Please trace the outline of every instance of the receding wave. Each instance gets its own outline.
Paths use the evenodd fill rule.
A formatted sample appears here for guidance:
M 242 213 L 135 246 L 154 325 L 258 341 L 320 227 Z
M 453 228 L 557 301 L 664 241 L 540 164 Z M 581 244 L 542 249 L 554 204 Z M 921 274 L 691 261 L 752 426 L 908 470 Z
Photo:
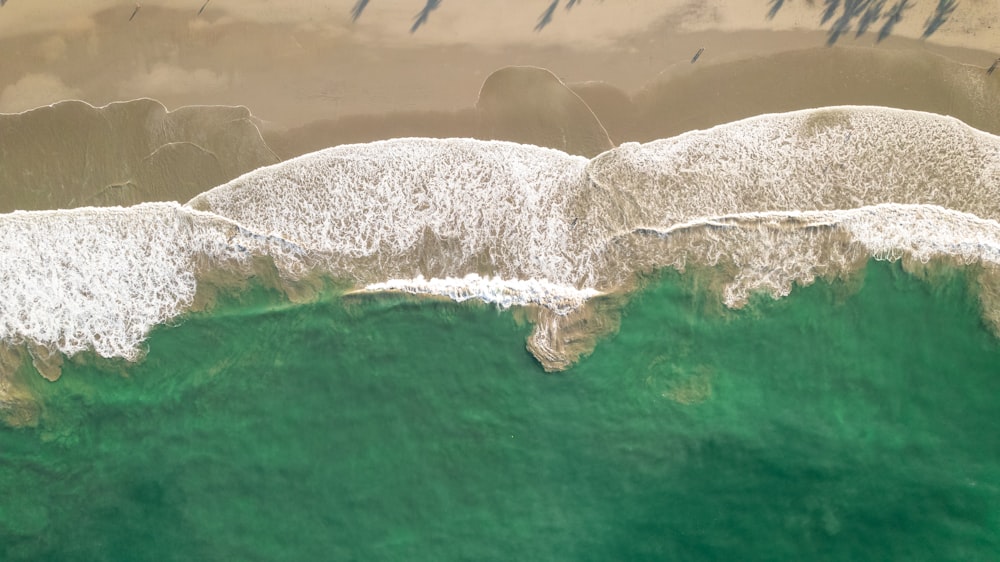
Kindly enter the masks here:
M 646 144 L 627 143 L 595 158 L 586 171 L 591 181 L 608 195 L 606 213 L 625 229 L 638 225 L 666 226 L 700 217 L 764 211 L 833 210 L 885 203 L 932 204 L 995 219 L 1000 218 L 1000 138 L 974 129 L 955 119 L 921 112 L 867 107 L 835 107 L 761 116 Z
M 779 297 L 819 276 L 843 276 L 857 270 L 870 258 L 979 264 L 985 316 L 1000 327 L 1000 140 L 951 118 L 919 112 L 870 107 L 836 107 L 762 116 L 646 144 L 628 143 L 589 160 L 551 149 L 499 141 L 412 138 L 336 147 L 251 172 L 196 197 L 187 204 L 147 204 L 134 207 L 0 215 L 0 274 L 5 290 L 0 299 L 0 339 L 11 344 L 25 343 L 70 354 L 89 349 L 105 357 L 137 358 L 150 327 L 182 313 L 192 304 L 201 272 L 213 268 L 245 268 L 249 258 L 272 259 L 281 278 L 293 281 L 317 274 L 346 281 L 363 291 L 400 291 L 539 308 L 529 347 L 547 369 L 564 369 L 592 346 L 595 331 L 614 329 L 593 315 L 593 296 L 627 292 L 638 272 L 697 264 L 720 267 L 722 297 L 729 306 L 740 306 L 756 291 Z

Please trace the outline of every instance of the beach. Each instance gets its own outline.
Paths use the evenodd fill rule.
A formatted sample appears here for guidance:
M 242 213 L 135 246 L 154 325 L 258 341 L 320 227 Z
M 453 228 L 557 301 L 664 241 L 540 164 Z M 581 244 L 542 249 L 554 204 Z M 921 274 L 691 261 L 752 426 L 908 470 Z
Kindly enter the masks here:
M 998 16 L 984 2 L 968 2 L 926 40 L 919 39 L 928 6 L 913 7 L 883 42 L 874 27 L 864 34 L 846 33 L 830 48 L 830 23 L 820 24 L 822 12 L 801 2 L 786 2 L 771 20 L 766 5 L 751 11 L 752 3 L 636 2 L 620 8 L 598 3 L 559 9 L 544 30 L 533 30 L 541 10 L 531 2 L 520 2 L 499 12 L 494 2 L 451 4 L 432 12 L 435 23 L 410 34 L 408 25 L 421 3 L 375 3 L 352 22 L 349 2 L 297 2 L 294 9 L 278 10 L 266 3 L 241 3 L 237 9 L 223 2 L 209 2 L 201 13 L 180 2 L 146 2 L 130 21 L 134 5 L 118 2 L 81 2 L 54 12 L 43 4 L 12 2 L 3 9 L 3 51 L 16 53 L 0 77 L 0 112 L 17 113 L 73 98 L 97 107 L 137 98 L 157 99 L 168 111 L 189 106 L 242 106 L 264 141 L 249 131 L 237 131 L 229 142 L 255 142 L 257 154 L 233 171 L 222 171 L 190 154 L 175 157 L 207 179 L 182 181 L 173 197 L 163 181 L 147 180 L 154 195 L 122 195 L 105 200 L 122 203 L 173 199 L 181 201 L 250 169 L 330 146 L 408 136 L 497 138 L 563 148 L 544 138 L 531 139 L 483 126 L 476 110 L 484 83 L 495 71 L 508 66 L 533 66 L 547 70 L 586 101 L 615 143 L 658 139 L 765 113 L 834 105 L 880 105 L 952 115 L 981 130 L 998 132 L 995 110 L 1000 88 L 984 73 L 1000 49 L 993 28 Z M 26 181 L 18 166 L 31 168 L 53 145 L 26 146 L 19 137 L 19 149 L 6 165 L 5 191 L 14 194 L 3 209 L 78 206 L 108 186 L 126 182 L 133 169 L 94 180 L 101 184 L 50 202 L 14 203 L 18 192 L 51 180 L 34 176 Z M 508 114 L 537 103 L 539 92 L 505 92 Z M 44 122 L 65 117 L 36 117 L 43 122 L 29 124 L 42 135 L 60 135 Z
M 0 558 L 7 560 L 479 560 L 986 559 L 1000 548 L 1000 448 L 995 446 L 1000 358 L 1000 107 L 1000 11 L 988 0 L 813 2 L 806 0 L 238 1 L 7 0 L 0 10 L 0 119 L 0 497 Z
M 184 2 L 146 2 L 131 22 L 132 3 L 84 1 L 53 11 L 44 4 L 13 1 L 2 9 L 3 50 L 19 54 L 5 68 L 0 97 L 0 112 L 17 112 L 67 99 L 82 99 L 96 106 L 137 97 L 156 98 L 171 110 L 186 105 L 246 105 L 263 123 L 282 128 L 352 115 L 415 111 L 452 111 L 472 105 L 486 76 L 503 66 L 528 65 L 546 68 L 566 82 L 602 81 L 631 94 L 656 81 L 661 74 L 685 68 L 699 47 L 706 50 L 698 64 L 703 66 L 826 45 L 828 25 L 820 25 L 820 10 L 789 0 L 775 18 L 767 20 L 768 5 L 762 2 L 630 2 L 624 7 L 599 2 L 558 10 L 551 24 L 536 33 L 533 29 L 543 9 L 531 1 L 502 6 L 486 0 L 442 5 L 416 33 L 408 29 L 422 2 L 375 2 L 353 23 L 350 17 L 351 2 L 296 2 L 294 8 L 279 9 L 266 2 L 209 2 L 200 16 Z M 999 18 L 988 2 L 969 1 L 926 41 L 918 40 L 931 3 L 912 8 L 886 41 L 876 44 L 876 29 L 856 39 L 850 33 L 836 45 L 938 53 L 963 64 L 988 67 L 1000 49 L 995 32 Z M 788 67 L 789 76 L 802 68 Z

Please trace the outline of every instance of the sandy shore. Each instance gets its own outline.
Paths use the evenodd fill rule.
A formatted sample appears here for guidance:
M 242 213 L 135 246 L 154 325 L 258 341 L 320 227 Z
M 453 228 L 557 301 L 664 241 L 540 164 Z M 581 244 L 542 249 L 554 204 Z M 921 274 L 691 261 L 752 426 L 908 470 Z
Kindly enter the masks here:
M 424 0 L 371 0 L 355 22 L 351 16 L 354 0 L 277 2 L 262 0 L 154 0 L 143 2 L 84 0 L 73 2 L 10 0 L 0 11 L 0 50 L 7 54 L 0 78 L 0 125 L 8 149 L 0 152 L 0 188 L 9 194 L 1 211 L 175 199 L 180 201 L 255 166 L 290 157 L 334 145 L 408 136 L 494 138 L 541 145 L 590 156 L 620 142 L 652 140 L 763 113 L 845 104 L 882 105 L 952 115 L 980 129 L 1000 134 L 1000 72 L 988 77 L 985 70 L 1000 54 L 1000 13 L 986 0 L 964 0 L 926 40 L 920 38 L 933 18 L 931 1 L 912 6 L 881 42 L 877 33 L 891 22 L 884 12 L 859 35 L 862 14 L 847 20 L 836 14 L 824 23 L 821 3 L 789 0 L 777 4 L 763 0 L 647 0 L 559 3 L 543 29 L 537 29 L 549 0 L 470 0 L 443 2 L 414 33 L 410 31 Z M 95 110 L 84 105 L 15 115 L 71 98 L 99 107 L 135 98 L 154 98 L 169 110 L 196 105 L 204 108 L 166 117 L 161 109 Z M 101 138 L 125 139 L 150 136 L 123 153 L 118 142 L 96 142 Z M 547 69 L 534 74 L 493 74 L 511 65 Z M 218 161 L 226 154 L 252 155 L 235 164 Z M 224 107 L 244 106 L 233 118 Z M 843 29 L 832 48 L 833 29 Z M 121 120 L 113 115 L 152 116 Z M 58 194 L 45 186 L 62 185 Z
M 270 128 L 281 128 L 352 115 L 407 111 L 452 111 L 469 106 L 489 73 L 508 64 L 545 67 L 567 82 L 600 80 L 631 94 L 663 74 L 687 67 L 697 49 L 705 49 L 697 64 L 705 66 L 827 44 L 831 23 L 820 24 L 822 10 L 803 1 L 786 0 L 772 19 L 768 19 L 769 3 L 745 0 L 580 2 L 570 11 L 559 5 L 545 29 L 534 31 L 547 0 L 443 2 L 414 34 L 408 30 L 424 2 L 373 0 L 355 23 L 350 17 L 354 0 L 274 2 L 262 0 L 211 0 L 199 16 L 202 0 L 154 0 L 144 2 L 130 22 L 135 3 L 111 0 L 81 0 L 70 4 L 48 0 L 11 0 L 0 11 L 0 49 L 9 54 L 0 75 L 0 112 L 17 112 L 66 99 L 81 99 L 96 105 L 140 97 L 154 97 L 171 109 L 186 105 L 245 105 Z M 921 2 L 908 12 L 877 50 L 917 50 L 942 54 L 962 63 L 987 67 L 1000 52 L 1000 11 L 991 8 L 990 0 L 966 0 L 927 41 L 918 41 L 933 3 Z M 844 33 L 838 46 L 874 47 L 878 23 L 867 34 Z

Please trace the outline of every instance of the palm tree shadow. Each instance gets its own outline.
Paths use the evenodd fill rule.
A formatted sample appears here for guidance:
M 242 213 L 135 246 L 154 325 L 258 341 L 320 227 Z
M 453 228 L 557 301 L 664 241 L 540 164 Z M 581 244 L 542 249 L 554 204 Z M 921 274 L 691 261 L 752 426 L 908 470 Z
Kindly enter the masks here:
M 885 17 L 886 20 L 880 30 L 877 38 L 877 42 L 881 42 L 889 36 L 895 26 L 902 18 L 904 12 L 913 7 L 909 0 L 900 0 L 890 8 Z
M 925 29 L 921 38 L 927 38 L 935 32 L 942 25 L 946 22 L 957 7 L 958 3 L 957 0 L 938 0 L 938 3 L 933 14 L 927 21 L 925 25 Z
M 550 23 L 551 23 L 554 12 L 558 5 L 559 0 L 553 0 L 539 18 L 538 22 L 534 29 L 536 32 L 540 31 Z
M 873 0 L 844 0 L 842 14 L 834 22 L 831 27 L 827 42 L 827 46 L 832 46 L 845 33 L 849 31 L 852 21 L 857 18 L 863 18 L 871 8 Z M 831 9 L 835 9 L 841 0 L 827 0 L 827 8 L 823 17 L 824 22 L 828 20 L 831 15 Z
M 370 0 L 357 0 L 351 11 L 352 22 L 356 22 L 360 17 L 367 6 Z
M 415 16 L 413 25 L 410 30 L 410 33 L 414 33 L 418 29 L 427 22 L 430 12 L 431 12 L 439 7 L 442 0 L 426 0 L 426 3 L 423 9 Z
M 881 42 L 891 34 L 897 23 L 901 21 L 906 11 L 913 7 L 915 0 L 893 0 L 893 4 L 886 10 L 886 5 L 890 0 L 823 0 L 821 8 L 820 26 L 830 25 L 828 38 L 825 44 L 832 46 L 856 24 L 855 38 L 860 37 L 881 20 L 883 22 L 878 32 L 877 41 Z M 935 12 L 925 25 L 925 38 L 947 21 L 958 5 L 958 0 L 939 0 Z M 766 14 L 767 19 L 773 19 L 789 0 L 768 0 L 769 9 Z M 814 0 L 804 0 L 812 7 L 819 3 Z
M 823 13 L 821 17 L 821 25 L 825 25 L 836 13 L 840 5 L 841 0 L 824 0 L 824 3 L 826 6 Z
M 855 37 L 859 37 L 867 31 L 871 24 L 881 18 L 883 8 L 887 0 L 877 0 L 870 4 L 860 18 L 858 24 L 857 31 Z
M 773 19 L 779 11 L 780 11 L 784 4 L 785 0 L 769 0 L 771 7 L 768 11 L 766 18 L 769 20 Z

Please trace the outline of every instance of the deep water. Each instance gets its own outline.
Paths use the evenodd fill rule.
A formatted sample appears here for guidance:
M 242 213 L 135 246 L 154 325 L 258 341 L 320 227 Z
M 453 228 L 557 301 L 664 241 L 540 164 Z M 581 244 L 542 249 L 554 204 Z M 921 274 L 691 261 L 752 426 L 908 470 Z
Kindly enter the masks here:
M 44 406 L 38 428 L 0 428 L 0 559 L 77 561 L 262 560 L 987 560 L 1000 550 L 1000 344 L 981 324 L 976 297 L 958 271 L 932 285 L 904 273 L 897 264 L 871 263 L 859 293 L 818 281 L 780 301 L 757 299 L 744 311 L 723 311 L 692 277 L 666 271 L 630 301 L 618 332 L 568 373 L 547 376 L 524 348 L 531 327 L 492 307 L 395 297 L 327 298 L 294 306 L 263 290 L 253 290 L 151 335 L 146 360 L 118 373 L 71 361 L 58 383 L 32 382 Z

